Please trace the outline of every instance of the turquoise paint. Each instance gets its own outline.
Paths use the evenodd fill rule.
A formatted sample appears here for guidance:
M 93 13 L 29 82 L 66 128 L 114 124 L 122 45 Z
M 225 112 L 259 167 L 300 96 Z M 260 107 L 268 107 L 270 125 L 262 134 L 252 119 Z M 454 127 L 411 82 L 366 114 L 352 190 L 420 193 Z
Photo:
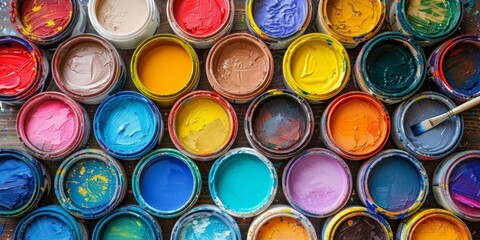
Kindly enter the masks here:
M 152 236 L 150 227 L 141 219 L 133 215 L 129 214 L 123 214 L 117 216 L 109 221 L 104 225 L 100 234 L 100 239 L 105 240 L 136 240 L 134 239 L 143 240 L 151 240 L 156 239 Z
M 224 220 L 217 216 L 210 214 L 207 213 L 194 216 L 188 219 L 183 225 L 180 231 L 179 237 L 180 239 L 199 240 L 207 240 L 214 239 L 229 240 L 233 240 L 237 239 L 235 233 L 233 233 L 231 228 Z

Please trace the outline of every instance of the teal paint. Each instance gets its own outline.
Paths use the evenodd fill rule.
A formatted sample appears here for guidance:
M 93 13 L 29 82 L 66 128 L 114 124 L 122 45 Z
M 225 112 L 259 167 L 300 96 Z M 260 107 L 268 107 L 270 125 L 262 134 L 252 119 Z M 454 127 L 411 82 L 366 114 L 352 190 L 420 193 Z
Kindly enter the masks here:
M 103 226 L 103 230 L 100 234 L 100 239 L 105 240 L 136 240 L 134 239 L 143 240 L 151 240 L 155 239 L 152 235 L 150 227 L 141 219 L 133 215 L 127 214 L 122 214 L 124 215 L 119 215 L 109 221 Z

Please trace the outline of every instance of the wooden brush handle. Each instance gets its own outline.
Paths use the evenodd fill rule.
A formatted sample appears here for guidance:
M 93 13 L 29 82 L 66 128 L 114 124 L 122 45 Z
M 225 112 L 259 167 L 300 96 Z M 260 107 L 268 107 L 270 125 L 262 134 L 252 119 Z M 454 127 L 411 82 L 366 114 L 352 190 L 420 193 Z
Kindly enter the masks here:
M 465 111 L 471 108 L 480 104 L 480 96 L 478 96 L 474 98 L 454 108 L 449 111 L 449 116 L 455 115 Z

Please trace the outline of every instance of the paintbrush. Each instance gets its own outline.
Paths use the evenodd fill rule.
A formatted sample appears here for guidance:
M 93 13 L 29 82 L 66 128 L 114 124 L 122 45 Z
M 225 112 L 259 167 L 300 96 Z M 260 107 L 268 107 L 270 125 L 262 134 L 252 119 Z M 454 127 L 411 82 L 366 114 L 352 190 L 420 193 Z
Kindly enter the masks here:
M 416 136 L 420 135 L 429 130 L 433 128 L 447 119 L 452 116 L 458 114 L 467 110 L 479 104 L 480 104 L 480 96 L 478 96 L 452 109 L 447 112 L 442 114 L 425 120 L 421 122 L 411 126 L 411 129 L 414 135 L 415 136 Z

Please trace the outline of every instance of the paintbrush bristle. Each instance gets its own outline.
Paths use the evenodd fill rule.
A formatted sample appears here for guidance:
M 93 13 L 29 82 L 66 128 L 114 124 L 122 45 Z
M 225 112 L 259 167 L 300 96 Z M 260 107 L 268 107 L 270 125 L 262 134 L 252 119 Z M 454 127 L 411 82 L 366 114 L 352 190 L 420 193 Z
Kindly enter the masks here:
M 418 136 L 429 130 L 434 127 L 433 123 L 429 120 L 431 119 L 427 119 L 410 127 L 414 136 Z

